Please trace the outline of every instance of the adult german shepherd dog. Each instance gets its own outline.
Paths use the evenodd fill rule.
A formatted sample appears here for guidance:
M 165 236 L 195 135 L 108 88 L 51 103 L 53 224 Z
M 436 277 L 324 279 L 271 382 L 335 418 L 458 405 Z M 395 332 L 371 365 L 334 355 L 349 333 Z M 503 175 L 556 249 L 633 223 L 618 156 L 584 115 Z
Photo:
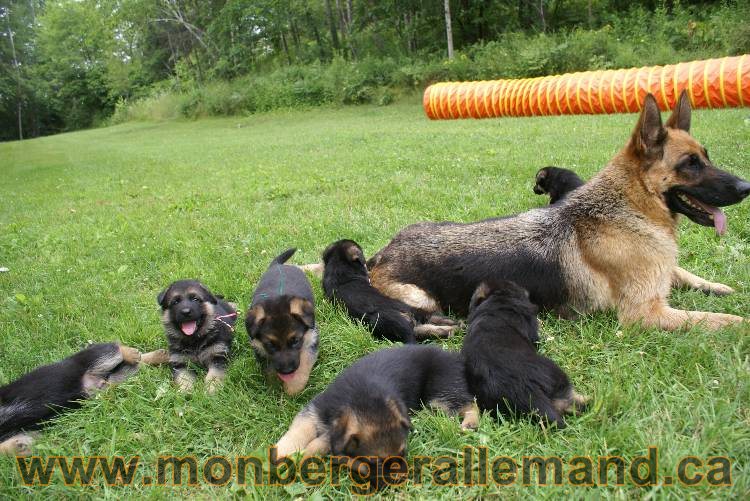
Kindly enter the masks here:
M 647 94 L 639 120 L 626 146 L 590 181 L 554 205 L 503 218 L 494 218 L 474 223 L 434 222 L 417 223 L 404 229 L 368 262 L 372 284 L 386 295 L 430 312 L 446 308 L 465 316 L 473 292 L 483 280 L 512 280 L 529 291 L 531 300 L 539 306 L 559 313 L 586 312 L 615 308 L 622 323 L 638 323 L 670 330 L 701 323 L 711 330 L 744 321 L 742 317 L 728 314 L 680 310 L 670 307 L 667 300 L 671 286 L 684 286 L 720 295 L 734 292 L 730 287 L 702 279 L 677 266 L 677 224 L 680 213 L 701 225 L 714 226 L 719 235 L 726 230 L 726 217 L 718 207 L 738 203 L 750 193 L 750 183 L 713 166 L 704 147 L 690 135 L 691 106 L 684 90 L 665 128 L 654 96 Z

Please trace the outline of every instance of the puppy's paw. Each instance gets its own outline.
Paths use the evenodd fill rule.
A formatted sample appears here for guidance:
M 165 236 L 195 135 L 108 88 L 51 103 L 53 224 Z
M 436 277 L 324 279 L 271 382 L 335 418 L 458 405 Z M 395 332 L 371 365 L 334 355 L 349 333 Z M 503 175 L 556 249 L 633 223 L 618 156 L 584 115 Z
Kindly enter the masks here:
M 736 315 L 720 313 L 709 313 L 703 321 L 705 327 L 711 330 L 717 330 L 727 326 L 739 324 L 748 321 L 744 318 Z
M 206 391 L 208 395 L 215 395 L 221 388 L 223 384 L 224 376 L 224 372 L 216 370 L 210 369 L 205 379 Z
M 139 363 L 141 359 L 141 355 L 140 351 L 135 348 L 130 347 L 122 345 L 121 344 L 119 348 L 124 362 L 129 364 L 134 365 Z
M 175 384 L 179 392 L 184 394 L 192 391 L 194 384 L 194 377 L 191 375 L 184 372 L 180 372 L 175 377 Z
M 720 296 L 724 296 L 729 295 L 736 291 L 732 288 L 724 284 L 713 282 L 709 282 L 700 289 L 706 293 Z
M 167 350 L 163 349 L 159 349 L 154 351 L 146 353 L 141 355 L 141 363 L 148 365 L 156 365 L 165 364 L 169 362 L 169 354 Z

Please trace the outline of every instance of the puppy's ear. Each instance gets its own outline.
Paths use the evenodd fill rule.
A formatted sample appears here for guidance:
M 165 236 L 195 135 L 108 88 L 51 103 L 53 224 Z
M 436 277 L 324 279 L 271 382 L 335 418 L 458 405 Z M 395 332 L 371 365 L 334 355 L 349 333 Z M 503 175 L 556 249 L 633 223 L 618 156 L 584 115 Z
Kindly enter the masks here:
M 171 285 L 157 295 L 157 302 L 161 307 L 163 310 L 167 309 L 168 305 L 166 299 L 167 301 L 169 291 L 170 291 L 172 286 Z
M 411 430 L 411 424 L 410 419 L 404 405 L 400 403 L 393 399 L 389 399 L 386 404 L 387 407 L 392 414 L 394 418 L 398 422 L 401 427 L 407 430 Z
M 351 244 L 353 245 L 348 246 L 346 250 L 346 255 L 348 260 L 353 263 L 358 263 L 362 265 L 362 266 L 366 266 L 366 261 L 362 250 L 355 244 Z
M 337 418 L 332 422 L 331 441 L 332 450 L 341 453 L 348 450 L 357 449 L 360 445 L 361 439 L 360 428 L 360 424 L 356 414 L 351 408 L 345 408 Z
M 265 311 L 261 305 L 256 305 L 248 311 L 245 319 L 245 323 L 246 329 L 250 338 L 256 338 L 259 330 L 266 318 Z
M 206 301 L 210 303 L 215 305 L 218 301 L 216 297 L 203 285 L 199 284 L 199 288 L 204 296 L 205 300 Z
M 647 94 L 644 101 L 642 111 L 637 124 L 633 132 L 631 140 L 630 147 L 634 154 L 640 157 L 662 157 L 664 141 L 667 135 L 666 130 L 662 125 L 661 114 L 656 100 L 652 94 Z
M 488 297 L 491 292 L 489 285 L 485 282 L 481 282 L 473 294 L 470 301 L 469 310 L 471 312 L 479 306 Z
M 683 89 L 672 113 L 666 123 L 667 128 L 679 129 L 689 133 L 691 122 L 691 103 L 687 91 Z
M 290 314 L 305 325 L 309 329 L 314 328 L 314 305 L 308 300 L 295 297 L 290 300 Z

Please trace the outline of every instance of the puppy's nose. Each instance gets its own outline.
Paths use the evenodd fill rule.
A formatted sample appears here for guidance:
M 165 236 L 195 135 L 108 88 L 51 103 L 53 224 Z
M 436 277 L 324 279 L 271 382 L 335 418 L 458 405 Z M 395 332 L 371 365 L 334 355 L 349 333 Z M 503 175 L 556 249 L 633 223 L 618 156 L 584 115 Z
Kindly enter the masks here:
M 745 198 L 749 195 L 750 195 L 750 183 L 745 181 L 739 181 L 736 186 L 737 191 L 740 197 L 744 199 Z
M 183 308 L 182 310 L 181 308 L 181 313 L 185 315 L 191 314 L 189 313 L 191 312 L 190 308 Z

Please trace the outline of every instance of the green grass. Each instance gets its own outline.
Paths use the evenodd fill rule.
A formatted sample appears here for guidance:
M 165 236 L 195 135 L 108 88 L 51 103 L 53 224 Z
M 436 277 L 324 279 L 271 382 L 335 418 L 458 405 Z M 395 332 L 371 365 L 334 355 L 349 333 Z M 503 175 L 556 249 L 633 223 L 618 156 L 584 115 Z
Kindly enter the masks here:
M 269 259 L 290 245 L 299 247 L 295 263 L 315 262 L 326 243 L 345 236 L 359 241 L 368 255 L 382 247 L 402 226 L 421 220 L 472 220 L 522 211 L 545 203 L 531 192 L 535 170 L 549 164 L 571 167 L 589 178 L 623 145 L 635 121 L 635 115 L 565 117 L 429 122 L 414 101 L 381 108 L 371 106 L 262 114 L 246 118 L 131 124 L 0 145 L 0 264 L 11 270 L 0 274 L 0 385 L 39 365 L 63 358 L 92 341 L 118 340 L 146 351 L 165 346 L 155 299 L 158 292 L 176 278 L 195 277 L 244 307 Z M 732 457 L 732 487 L 682 486 L 585 488 L 528 486 L 462 488 L 412 485 L 386 491 L 386 495 L 453 498 L 495 495 L 514 498 L 572 495 L 578 497 L 744 497 L 750 490 L 750 427 L 747 326 L 710 333 L 700 328 L 678 333 L 619 326 L 614 313 L 599 313 L 571 321 L 542 317 L 543 352 L 559 362 L 582 392 L 594 397 L 591 410 L 562 431 L 544 430 L 530 421 L 496 422 L 485 416 L 477 433 L 460 434 L 457 420 L 425 410 L 416 414 L 409 445 L 411 455 L 458 455 L 464 445 L 489 447 L 489 456 L 639 456 L 651 445 L 659 446 L 659 479 L 672 474 L 683 455 Z M 142 479 L 160 455 L 235 456 L 258 454 L 280 437 L 296 412 L 353 360 L 388 343 L 376 341 L 323 298 L 319 282 L 314 280 L 322 348 L 308 388 L 294 399 L 266 386 L 249 347 L 244 327 L 239 326 L 226 387 L 215 398 L 206 397 L 200 387 L 189 397 L 175 394 L 167 368 L 145 368 L 129 381 L 96 397 L 43 432 L 35 447 L 39 455 L 140 455 L 143 466 L 134 487 L 64 487 L 59 473 L 48 487 L 22 487 L 13 458 L 0 458 L 0 498 L 26 495 L 157 498 L 177 495 L 275 497 L 349 495 L 350 484 L 315 489 L 227 486 L 172 489 L 142 486 Z M 735 287 L 737 294 L 719 299 L 688 290 L 673 293 L 672 305 L 750 316 L 750 202 L 728 208 L 729 233 L 719 240 L 710 229 L 682 222 L 679 263 L 693 273 Z M 694 112 L 694 135 L 705 144 L 716 164 L 750 179 L 750 129 L 747 109 Z M 462 334 L 443 345 L 458 350 Z

